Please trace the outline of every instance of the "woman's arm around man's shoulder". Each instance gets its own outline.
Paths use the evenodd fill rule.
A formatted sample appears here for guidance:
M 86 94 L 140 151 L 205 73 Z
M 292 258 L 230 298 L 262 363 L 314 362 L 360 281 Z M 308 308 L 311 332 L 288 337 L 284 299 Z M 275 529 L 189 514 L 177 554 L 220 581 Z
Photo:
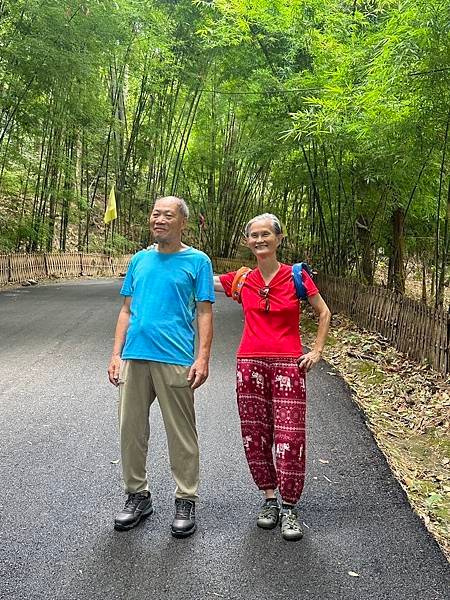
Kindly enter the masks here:
M 218 275 L 214 275 L 213 280 L 214 278 L 214 288 L 215 292 L 224 292 L 224 289 L 222 284 L 220 280 L 220 276 Z

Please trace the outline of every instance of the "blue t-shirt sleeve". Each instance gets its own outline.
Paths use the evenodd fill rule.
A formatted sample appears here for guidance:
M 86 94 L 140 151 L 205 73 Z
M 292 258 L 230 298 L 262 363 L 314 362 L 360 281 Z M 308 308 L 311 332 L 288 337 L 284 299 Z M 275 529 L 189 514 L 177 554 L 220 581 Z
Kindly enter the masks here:
M 215 302 L 214 284 L 212 264 L 209 258 L 203 261 L 199 268 L 195 282 L 195 300 L 198 302 L 208 301 Z
M 133 296 L 134 286 L 133 280 L 134 280 L 133 274 L 134 270 L 135 262 L 135 257 L 133 257 L 130 262 L 127 271 L 120 293 L 121 295 L 126 296 Z

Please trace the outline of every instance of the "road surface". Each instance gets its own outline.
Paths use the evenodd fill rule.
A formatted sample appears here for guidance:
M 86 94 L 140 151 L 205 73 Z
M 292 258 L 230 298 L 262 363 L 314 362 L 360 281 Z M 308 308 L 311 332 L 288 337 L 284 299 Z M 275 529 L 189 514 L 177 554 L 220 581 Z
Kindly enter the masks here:
M 242 325 L 241 307 L 221 296 L 215 306 L 215 337 L 210 379 L 196 394 L 201 450 L 202 483 L 196 536 L 183 540 L 172 539 L 169 529 L 173 513 L 173 483 L 170 476 L 164 432 L 157 405 L 152 408 L 151 450 L 149 464 L 155 514 L 131 532 L 116 532 L 112 527 L 114 516 L 123 504 L 116 419 L 117 391 L 108 383 L 106 371 L 119 304 L 120 280 L 92 280 L 0 291 L 1 385 L 0 598 L 15 600 L 130 600 L 146 598 L 176 600 L 240 599 L 251 600 L 441 600 L 449 598 L 450 566 L 409 505 L 372 438 L 343 381 L 323 361 L 308 378 L 308 475 L 300 506 L 305 527 L 305 538 L 296 544 L 282 541 L 279 530 L 263 531 L 254 526 L 261 495 L 254 489 L 243 454 L 234 395 L 234 355 Z

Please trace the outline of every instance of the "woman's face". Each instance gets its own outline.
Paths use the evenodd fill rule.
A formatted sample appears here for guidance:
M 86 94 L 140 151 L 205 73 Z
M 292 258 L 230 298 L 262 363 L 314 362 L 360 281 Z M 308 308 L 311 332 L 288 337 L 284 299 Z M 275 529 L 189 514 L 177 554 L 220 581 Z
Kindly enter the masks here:
M 252 224 L 248 233 L 247 241 L 247 245 L 256 257 L 257 258 L 265 258 L 276 254 L 276 251 L 282 240 L 283 236 L 275 234 L 272 221 L 269 219 L 265 219 Z

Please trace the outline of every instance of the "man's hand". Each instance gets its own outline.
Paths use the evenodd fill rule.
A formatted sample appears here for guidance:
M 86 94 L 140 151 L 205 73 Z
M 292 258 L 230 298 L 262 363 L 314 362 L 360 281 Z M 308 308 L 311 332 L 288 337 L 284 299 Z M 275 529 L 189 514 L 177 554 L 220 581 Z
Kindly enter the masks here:
M 208 360 L 200 358 L 198 357 L 191 367 L 187 378 L 190 384 L 190 386 L 193 390 L 201 386 L 205 382 L 207 378 L 209 373 Z
M 305 354 L 297 361 L 299 368 L 303 369 L 307 372 L 311 370 L 311 368 L 319 362 L 321 358 L 321 352 L 316 350 L 312 350 Z
M 131 304 L 132 296 L 126 296 L 120 311 L 119 314 L 115 332 L 114 345 L 112 350 L 112 354 L 108 368 L 109 381 L 116 387 L 119 385 L 119 372 L 121 364 L 121 359 L 120 355 L 124 344 L 128 327 L 131 311 Z
M 196 302 L 197 314 L 198 338 L 198 353 L 197 358 L 194 362 L 189 371 L 188 380 L 192 389 L 194 390 L 203 384 L 207 379 L 209 372 L 209 367 L 208 367 L 213 330 L 212 319 L 212 303 L 209 301 Z
M 108 369 L 109 380 L 116 388 L 119 384 L 119 372 L 121 363 L 121 359 L 119 355 L 113 355 L 111 358 Z

